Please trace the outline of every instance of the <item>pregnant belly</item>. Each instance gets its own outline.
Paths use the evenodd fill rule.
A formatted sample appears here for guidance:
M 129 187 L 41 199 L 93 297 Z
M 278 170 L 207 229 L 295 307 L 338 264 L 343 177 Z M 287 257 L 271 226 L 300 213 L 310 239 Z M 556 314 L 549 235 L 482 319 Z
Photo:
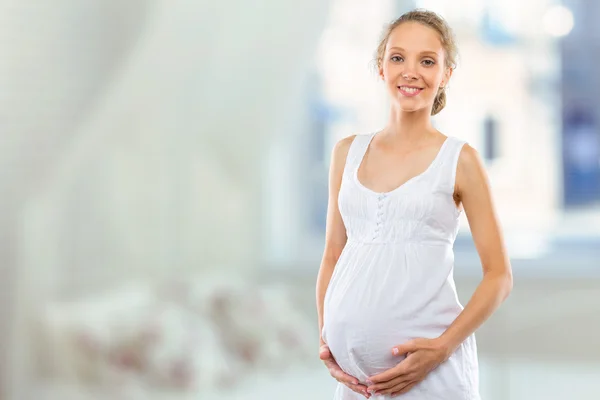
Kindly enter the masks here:
M 449 327 L 460 311 L 460 307 L 437 306 L 437 300 L 431 300 L 429 307 L 420 308 L 418 312 L 403 313 L 400 308 L 371 308 L 361 311 L 355 302 L 355 307 L 331 309 L 325 312 L 323 331 L 323 338 L 328 345 L 334 357 L 342 369 L 347 373 L 361 379 L 384 371 L 398 364 L 405 357 L 393 355 L 392 348 L 415 338 L 437 338 Z
M 451 250 L 438 246 L 414 246 L 384 247 L 370 246 L 357 248 L 351 247 L 345 251 L 335 269 L 325 297 L 323 338 L 340 366 L 345 372 L 360 379 L 382 372 L 398 364 L 404 358 L 392 354 L 392 348 L 414 338 L 433 338 L 442 334 L 462 310 L 450 280 L 452 265 Z
M 396 365 L 403 360 L 404 356 L 394 356 L 391 348 L 413 338 L 408 336 L 406 326 L 397 325 L 389 320 L 376 320 L 372 318 L 366 318 L 359 322 L 331 316 L 324 322 L 323 336 L 330 349 L 333 356 L 342 369 L 347 373 L 357 378 L 363 382 L 369 377 L 384 371 Z
M 361 383 L 366 384 L 369 377 L 384 372 L 402 362 L 406 356 L 396 356 L 392 354 L 392 348 L 416 337 L 428 337 L 421 335 L 411 335 L 412 329 L 404 324 L 399 325 L 392 321 L 387 320 L 376 323 L 372 318 L 359 325 L 332 317 L 324 325 L 323 334 L 333 356 L 342 369 L 350 375 L 357 378 Z M 453 353 L 451 357 L 428 374 L 426 378 L 411 390 L 414 399 L 429 398 L 459 400 L 480 400 L 477 394 L 478 380 L 475 338 L 471 336 Z

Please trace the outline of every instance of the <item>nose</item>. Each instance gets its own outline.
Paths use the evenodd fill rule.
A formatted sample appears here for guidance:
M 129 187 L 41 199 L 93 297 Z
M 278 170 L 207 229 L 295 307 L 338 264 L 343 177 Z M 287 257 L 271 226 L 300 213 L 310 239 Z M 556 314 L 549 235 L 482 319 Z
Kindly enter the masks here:
M 404 70 L 402 74 L 403 78 L 410 81 L 410 80 L 414 80 L 418 79 L 418 76 L 416 72 L 416 66 L 409 62 L 405 62 L 407 63 L 404 63 Z
M 417 75 L 412 71 L 410 70 L 405 70 L 402 75 L 404 79 L 409 80 L 414 80 L 418 79 Z

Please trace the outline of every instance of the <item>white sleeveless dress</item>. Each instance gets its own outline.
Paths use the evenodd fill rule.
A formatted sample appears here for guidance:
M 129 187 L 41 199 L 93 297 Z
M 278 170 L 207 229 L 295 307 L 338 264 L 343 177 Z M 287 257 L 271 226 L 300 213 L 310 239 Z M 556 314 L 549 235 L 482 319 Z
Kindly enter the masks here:
M 375 134 L 357 135 L 351 145 L 346 161 L 338 200 L 339 208 L 347 233 L 348 240 L 337 263 L 325 296 L 324 305 L 324 320 L 322 336 L 341 368 L 365 384 L 368 377 L 387 370 L 401 362 L 404 356 L 392 356 L 392 347 L 415 338 L 434 338 L 440 336 L 456 318 L 463 308 L 457 297 L 453 275 L 454 261 L 453 244 L 457 234 L 460 212 L 453 199 L 457 162 L 464 142 L 451 136 L 446 139 L 436 157 L 427 170 L 390 192 L 378 193 L 363 186 L 357 178 L 357 172 L 366 151 Z M 449 359 L 431 372 L 426 378 L 407 393 L 394 398 L 406 400 L 480 400 L 476 339 L 472 334 L 452 355 Z M 360 400 L 365 398 L 339 383 L 333 400 Z M 388 400 L 391 396 L 371 396 L 372 400 Z

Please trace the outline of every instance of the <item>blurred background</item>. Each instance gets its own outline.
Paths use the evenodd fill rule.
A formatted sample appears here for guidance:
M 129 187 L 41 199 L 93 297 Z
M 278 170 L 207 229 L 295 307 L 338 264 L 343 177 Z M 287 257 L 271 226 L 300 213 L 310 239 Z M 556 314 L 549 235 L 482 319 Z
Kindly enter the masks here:
M 440 131 L 467 140 L 485 158 L 514 270 L 515 287 L 510 298 L 477 334 L 481 367 L 481 393 L 484 400 L 600 399 L 600 179 L 600 78 L 596 63 L 600 58 L 600 2 L 593 0 L 427 0 L 194 1 L 190 0 L 0 0 L 0 118 L 2 130 L 0 153 L 0 398 L 5 399 L 291 399 L 332 399 L 335 383 L 319 360 L 314 288 L 324 242 L 329 157 L 333 144 L 342 137 L 379 130 L 386 121 L 389 103 L 372 65 L 373 56 L 383 25 L 414 7 L 424 7 L 442 14 L 456 30 L 461 57 L 449 88 L 448 106 L 434 121 Z M 482 274 L 465 219 L 456 246 L 455 276 L 461 301 L 467 303 Z

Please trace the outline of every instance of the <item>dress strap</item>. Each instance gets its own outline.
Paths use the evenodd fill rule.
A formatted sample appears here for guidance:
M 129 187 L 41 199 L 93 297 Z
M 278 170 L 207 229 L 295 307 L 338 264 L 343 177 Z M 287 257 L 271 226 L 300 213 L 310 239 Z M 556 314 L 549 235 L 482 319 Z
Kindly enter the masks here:
M 375 135 L 375 132 L 370 134 L 360 134 L 355 137 L 350 146 L 346 160 L 344 174 L 353 174 L 355 169 L 359 167 L 371 141 Z
M 464 145 L 466 144 L 466 141 L 455 137 L 449 136 L 443 152 L 440 156 L 437 175 L 438 180 L 437 185 L 443 190 L 450 193 L 454 192 L 458 162 L 460 154 Z

